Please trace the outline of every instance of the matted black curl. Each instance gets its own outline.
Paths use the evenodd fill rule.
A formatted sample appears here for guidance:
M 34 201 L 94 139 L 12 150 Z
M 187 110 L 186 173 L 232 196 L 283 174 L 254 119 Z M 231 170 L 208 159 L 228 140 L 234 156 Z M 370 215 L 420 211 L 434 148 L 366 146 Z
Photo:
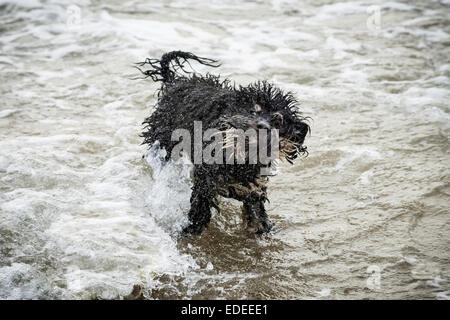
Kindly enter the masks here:
M 219 67 L 220 65 L 217 60 L 197 56 L 190 52 L 176 51 L 172 51 L 163 55 L 161 59 L 147 58 L 145 61 L 136 63 L 136 67 L 146 78 L 150 77 L 154 82 L 160 81 L 164 83 L 169 83 L 174 81 L 178 77 L 183 76 L 178 71 L 180 70 L 188 74 L 192 71 L 187 70 L 185 64 L 187 63 L 192 70 L 194 70 L 188 60 L 196 61 L 201 64 L 212 67 Z M 151 67 L 149 70 L 143 70 L 139 67 L 143 67 L 147 65 Z

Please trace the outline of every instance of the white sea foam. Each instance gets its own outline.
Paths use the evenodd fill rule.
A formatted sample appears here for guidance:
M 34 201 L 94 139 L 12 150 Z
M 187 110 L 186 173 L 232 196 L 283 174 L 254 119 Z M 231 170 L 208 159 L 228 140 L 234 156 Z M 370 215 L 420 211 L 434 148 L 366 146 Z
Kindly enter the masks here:
M 19 111 L 16 109 L 4 109 L 6 110 L 1 110 L 0 113 L 0 118 L 6 118 L 14 114 L 15 113 Z
M 71 293 L 82 298 L 96 297 L 107 298 L 115 298 L 129 294 L 133 285 L 137 284 L 148 290 L 152 288 L 154 275 L 163 272 L 169 274 L 181 274 L 197 266 L 190 256 L 179 254 L 176 248 L 176 237 L 186 219 L 186 213 L 183 209 L 189 200 L 189 185 L 183 180 L 179 180 L 180 172 L 177 168 L 169 163 L 162 168 L 162 164 L 153 166 L 153 179 L 148 176 L 140 176 L 137 170 L 133 170 L 128 164 L 140 155 L 133 153 L 128 153 L 108 159 L 96 172 L 96 176 L 77 197 L 81 197 L 85 200 L 74 208 L 70 208 L 55 221 L 47 231 L 52 240 L 46 246 L 55 246 L 64 253 L 61 261 L 65 266 L 64 278 Z M 157 155 L 151 155 L 148 163 L 155 164 L 160 160 Z
M 450 300 L 450 290 L 447 291 L 441 292 L 440 292 L 436 294 L 436 298 L 439 300 Z
M 336 170 L 340 170 L 352 162 L 357 159 L 368 161 L 375 161 L 382 158 L 382 156 L 379 151 L 375 148 L 371 147 L 353 147 L 342 147 L 338 149 L 344 152 L 345 156 L 341 158 L 334 168 Z

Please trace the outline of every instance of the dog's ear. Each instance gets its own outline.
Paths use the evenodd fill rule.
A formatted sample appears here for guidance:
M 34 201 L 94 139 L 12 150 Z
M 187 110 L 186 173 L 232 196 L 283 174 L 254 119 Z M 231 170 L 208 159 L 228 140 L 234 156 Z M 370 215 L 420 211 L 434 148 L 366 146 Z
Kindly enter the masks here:
M 260 105 L 258 104 L 254 104 L 253 109 L 254 109 L 253 111 L 257 113 L 261 112 L 262 109 Z

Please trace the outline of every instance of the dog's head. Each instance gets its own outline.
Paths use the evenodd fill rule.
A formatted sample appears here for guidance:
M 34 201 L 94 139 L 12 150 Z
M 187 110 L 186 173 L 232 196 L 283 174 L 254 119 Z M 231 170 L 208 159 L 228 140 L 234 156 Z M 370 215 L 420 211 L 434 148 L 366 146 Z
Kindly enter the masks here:
M 310 128 L 306 121 L 293 106 L 291 103 L 288 107 L 288 100 L 276 102 L 281 104 L 272 105 L 261 107 L 260 103 L 254 105 L 254 114 L 258 116 L 260 122 L 262 121 L 268 125 L 268 129 L 277 129 L 279 136 L 279 144 L 280 158 L 284 158 L 290 163 L 300 155 L 307 154 L 307 148 L 304 144 L 305 137 L 310 130 Z
M 235 114 L 222 117 L 219 122 L 222 131 L 240 129 L 244 131 L 251 129 L 257 131 L 268 130 L 268 142 L 270 146 L 270 129 L 278 129 L 279 153 L 279 157 L 286 160 L 290 163 L 300 155 L 307 155 L 307 148 L 304 144 L 305 137 L 310 131 L 310 127 L 307 123 L 308 119 L 302 116 L 298 109 L 296 100 L 291 93 L 285 93 L 271 84 L 266 82 L 258 82 L 247 87 L 240 87 L 239 90 L 241 94 L 243 104 L 247 106 Z

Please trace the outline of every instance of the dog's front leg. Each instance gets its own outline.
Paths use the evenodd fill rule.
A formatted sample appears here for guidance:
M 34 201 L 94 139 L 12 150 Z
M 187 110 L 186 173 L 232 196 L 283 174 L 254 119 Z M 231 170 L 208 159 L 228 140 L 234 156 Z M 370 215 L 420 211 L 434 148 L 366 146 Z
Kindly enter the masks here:
M 217 208 L 216 199 L 217 194 L 216 189 L 207 171 L 202 168 L 194 168 L 194 185 L 192 189 L 191 200 L 190 198 L 191 207 L 188 215 L 189 221 L 189 225 L 183 229 L 183 233 L 198 235 L 203 231 L 210 221 L 211 217 L 211 207 Z
M 256 199 L 243 200 L 243 210 L 244 220 L 246 224 L 248 230 L 257 234 L 261 234 L 269 232 L 272 228 L 273 224 L 269 219 L 264 206 L 264 200 Z

